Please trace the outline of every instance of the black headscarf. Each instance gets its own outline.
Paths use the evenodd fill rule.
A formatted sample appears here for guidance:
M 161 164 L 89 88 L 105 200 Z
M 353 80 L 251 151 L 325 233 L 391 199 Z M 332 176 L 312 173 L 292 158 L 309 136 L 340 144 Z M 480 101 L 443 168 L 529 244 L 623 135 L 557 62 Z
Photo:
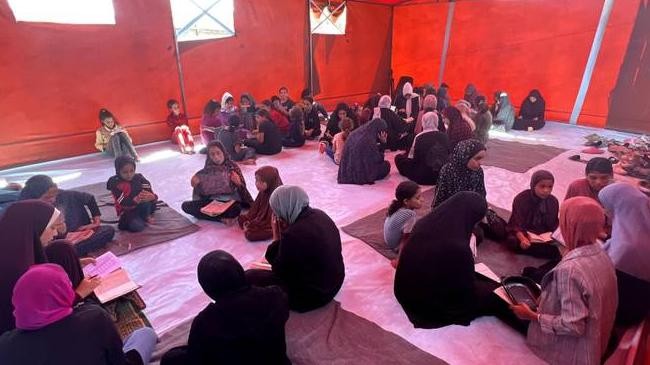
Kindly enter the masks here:
M 15 203 L 8 207 L 0 219 L 0 247 L 2 251 L 0 258 L 0 333 L 14 328 L 11 299 L 14 285 L 20 276 L 32 265 L 47 262 L 40 239 L 42 234 L 47 227 L 55 212 L 54 207 L 48 203 L 37 200 L 23 200 Z
M 476 223 L 485 216 L 487 209 L 487 201 L 475 192 L 459 192 L 417 222 L 412 231 L 408 241 L 401 250 L 399 263 L 396 270 L 394 287 L 395 295 L 415 327 L 426 328 L 435 328 L 453 324 L 467 325 L 475 317 L 474 262 L 469 243 L 472 231 Z
M 50 177 L 46 175 L 34 175 L 27 180 L 24 187 L 20 193 L 19 200 L 34 199 L 39 199 L 51 188 L 57 186 Z
M 508 232 L 515 234 L 518 232 L 529 231 L 538 234 L 555 231 L 559 225 L 559 221 L 558 217 L 559 211 L 559 201 L 552 195 L 545 199 L 541 198 L 535 194 L 535 186 L 540 182 L 544 180 L 550 180 L 554 181 L 554 176 L 549 171 L 543 170 L 538 170 L 531 176 L 530 189 L 518 194 L 513 201 L 512 214 L 509 220 L 507 227 Z
M 48 262 L 56 264 L 62 267 L 67 274 L 72 284 L 73 288 L 75 288 L 80 284 L 84 277 L 84 274 L 77 254 L 71 243 L 65 240 L 54 240 L 45 247 L 45 252 Z
M 377 144 L 378 134 L 387 129 L 387 123 L 382 119 L 375 119 L 353 131 L 348 137 L 345 144 L 341 158 L 338 174 L 338 183 L 343 184 L 373 184 L 378 175 L 379 170 L 384 162 L 384 155 L 379 149 Z
M 198 280 L 205 293 L 211 298 L 216 301 L 222 297 L 249 287 L 245 277 L 244 270 L 240 263 L 230 254 L 221 250 L 216 250 L 207 254 L 200 260 L 197 271 L 198 275 Z
M 486 150 L 486 147 L 479 141 L 475 139 L 468 139 L 458 143 L 449 157 L 449 162 L 443 166 L 441 170 L 436 191 L 436 197 L 432 208 L 436 208 L 455 194 L 462 191 L 473 191 L 485 197 L 486 193 L 484 182 L 484 174 L 482 168 L 478 170 L 472 170 L 467 167 L 469 160 L 481 151 Z
M 539 118 L 540 120 L 544 120 L 545 108 L 545 101 L 542 96 L 539 90 L 535 89 L 530 91 L 528 95 L 524 100 L 521 105 L 520 112 L 520 116 L 525 119 Z M 534 103 L 530 101 L 530 97 L 534 97 L 537 99 Z

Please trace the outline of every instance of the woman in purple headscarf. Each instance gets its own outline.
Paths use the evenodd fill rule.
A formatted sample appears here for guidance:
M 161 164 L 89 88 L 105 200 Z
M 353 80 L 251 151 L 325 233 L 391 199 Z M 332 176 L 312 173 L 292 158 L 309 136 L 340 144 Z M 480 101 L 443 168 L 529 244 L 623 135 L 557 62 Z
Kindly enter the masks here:
M 355 184 L 359 185 L 368 184 L 372 184 L 377 180 L 382 179 L 388 175 L 390 171 L 390 164 L 384 160 L 384 147 L 387 137 L 387 123 L 382 119 L 375 119 L 353 131 L 349 136 L 345 144 L 339 167 L 338 176 L 338 184 Z

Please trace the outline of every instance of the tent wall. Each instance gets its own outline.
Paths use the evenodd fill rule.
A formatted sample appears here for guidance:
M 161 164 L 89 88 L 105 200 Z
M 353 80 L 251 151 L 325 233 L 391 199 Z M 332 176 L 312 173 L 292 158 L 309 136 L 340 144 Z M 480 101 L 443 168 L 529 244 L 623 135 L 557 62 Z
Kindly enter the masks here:
M 456 2 L 448 54 L 443 80 L 451 86 L 451 94 L 454 99 L 461 98 L 467 83 L 474 83 L 480 91 L 491 99 L 494 91 L 502 89 L 509 93 L 514 104 L 518 106 L 531 89 L 538 88 L 546 98 L 548 119 L 568 120 L 573 108 L 603 5 L 603 0 L 574 1 L 570 0 L 523 0 L 518 1 L 478 0 Z M 395 77 L 404 74 L 414 76 L 418 84 L 433 81 L 437 84 L 440 56 L 449 4 L 434 3 L 427 1 L 395 7 L 393 40 L 394 48 L 401 56 L 394 56 L 392 66 Z M 605 123 L 608 107 L 608 96 L 614 85 L 635 18 L 638 0 L 617 1 L 609 22 L 588 93 L 578 123 L 602 127 Z M 422 40 L 415 42 L 413 34 L 419 34 Z M 431 21 L 418 21 L 420 16 L 425 17 Z
M 341 100 L 352 102 L 364 103 L 371 92 L 387 93 L 390 88 L 391 26 L 392 7 L 384 5 L 370 4 L 359 2 L 349 1 L 346 35 L 342 36 L 322 35 L 313 35 L 314 51 L 314 95 L 327 107 L 333 109 L 336 103 Z
M 98 109 L 105 107 L 112 111 L 121 122 L 128 127 L 137 144 L 168 138 L 167 126 L 162 122 L 166 112 L 164 103 L 168 97 L 178 97 L 178 75 L 173 52 L 174 48 L 170 9 L 168 1 L 114 0 L 117 26 L 55 25 L 51 24 L 15 22 L 6 0 L 0 0 L 0 107 L 2 111 L 0 141 L 0 166 L 5 166 L 71 156 L 94 151 L 94 132 L 98 125 Z
M 306 3 L 302 1 L 292 1 L 280 2 L 272 0 L 235 0 L 235 37 L 221 39 L 180 43 L 181 60 L 188 111 L 190 116 L 200 117 L 204 105 L 211 98 L 221 101 L 223 92 L 228 91 L 238 99 L 239 95 L 244 92 L 250 92 L 258 102 L 277 94 L 280 87 L 285 85 L 289 90 L 292 98 L 296 99 L 307 85 L 308 71 L 306 64 L 307 45 L 306 40 L 307 25 L 306 16 Z

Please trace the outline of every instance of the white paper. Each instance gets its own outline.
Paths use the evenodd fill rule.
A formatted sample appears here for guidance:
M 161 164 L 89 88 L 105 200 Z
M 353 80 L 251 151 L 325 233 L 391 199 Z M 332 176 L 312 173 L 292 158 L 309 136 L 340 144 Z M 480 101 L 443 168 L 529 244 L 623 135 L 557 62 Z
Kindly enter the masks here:
M 480 274 L 498 283 L 502 282 L 501 281 L 498 275 L 491 270 L 488 266 L 483 263 L 476 263 L 475 266 L 475 272 Z
M 118 257 L 109 251 L 95 259 L 95 263 L 87 265 L 83 268 L 84 276 L 89 277 L 97 276 L 101 278 L 105 278 L 106 277 L 113 272 L 121 268 L 121 262 Z
M 503 286 L 499 286 L 498 288 L 493 291 L 493 292 L 503 300 L 510 305 L 514 305 L 514 304 L 508 295 Z

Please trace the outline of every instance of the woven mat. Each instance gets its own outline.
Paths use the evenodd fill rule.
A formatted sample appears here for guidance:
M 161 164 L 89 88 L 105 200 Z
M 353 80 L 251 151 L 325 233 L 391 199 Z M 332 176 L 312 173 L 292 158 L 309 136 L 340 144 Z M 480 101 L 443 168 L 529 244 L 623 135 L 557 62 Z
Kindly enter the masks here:
M 533 168 L 547 162 L 568 150 L 551 146 L 527 144 L 511 141 L 505 141 L 497 139 L 490 139 L 487 144 L 487 153 L 486 157 L 482 162 L 484 165 L 497 167 L 518 173 L 524 173 Z
M 114 205 L 114 200 L 110 192 L 106 190 L 105 182 L 75 188 L 74 190 L 86 192 L 95 196 L 102 215 L 102 223 L 114 226 L 116 233 L 113 242 L 109 243 L 105 249 L 93 253 L 93 256 L 97 256 L 109 250 L 119 256 L 146 247 L 176 239 L 198 231 L 199 227 L 184 216 L 170 207 L 162 201 L 158 201 L 157 208 L 158 208 L 154 214 L 154 223 L 149 225 L 141 232 L 136 233 L 117 230 L 117 223 L 118 220 Z
M 287 353 L 293 365 L 328 365 L 386 364 L 405 365 L 418 364 L 442 365 L 446 362 L 418 348 L 402 338 L 383 329 L 374 323 L 343 309 L 338 302 L 334 301 L 321 308 L 305 313 L 292 312 L 286 326 Z M 163 354 L 174 347 L 186 345 L 192 320 L 189 319 L 162 336 L 151 361 L 159 361 Z

